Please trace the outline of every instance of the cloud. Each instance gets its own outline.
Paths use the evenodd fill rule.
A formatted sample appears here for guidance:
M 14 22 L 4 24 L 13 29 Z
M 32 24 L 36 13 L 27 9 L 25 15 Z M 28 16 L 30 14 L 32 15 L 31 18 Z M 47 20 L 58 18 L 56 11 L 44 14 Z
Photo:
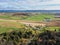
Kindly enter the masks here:
M 0 0 L 0 10 L 60 10 L 60 0 Z

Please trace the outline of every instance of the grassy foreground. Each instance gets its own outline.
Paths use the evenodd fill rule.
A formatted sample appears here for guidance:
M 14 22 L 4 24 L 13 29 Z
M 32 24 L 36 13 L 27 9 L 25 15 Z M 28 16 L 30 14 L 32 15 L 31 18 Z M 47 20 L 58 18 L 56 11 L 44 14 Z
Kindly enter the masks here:
M 34 28 L 26 27 L 28 28 L 19 29 L 17 32 L 17 30 L 6 32 L 0 34 L 0 45 L 7 45 L 5 44 L 10 45 L 60 45 L 60 31 L 57 32 L 55 29 L 55 31 L 51 31 L 47 30 L 44 29 L 40 31 L 41 30 L 35 30 L 38 28 Z
M 37 26 L 33 27 L 29 25 L 29 26 L 21 24 L 22 23 L 16 22 L 10 21 L 12 22 L 4 20 L 0 20 L 0 45 L 60 45 L 60 27 L 45 27 Z

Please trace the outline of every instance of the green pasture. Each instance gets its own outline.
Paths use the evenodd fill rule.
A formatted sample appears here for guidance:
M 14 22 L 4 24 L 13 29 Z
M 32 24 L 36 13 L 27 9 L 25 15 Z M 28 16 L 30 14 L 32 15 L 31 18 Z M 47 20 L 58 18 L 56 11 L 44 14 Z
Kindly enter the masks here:
M 42 14 L 35 15 L 27 16 L 19 16 L 15 15 L 17 16 L 13 16 L 9 14 L 7 15 L 2 15 L 1 14 L 0 19 L 5 19 L 18 20 L 25 20 L 38 21 L 42 21 L 46 18 L 54 19 L 54 15 Z

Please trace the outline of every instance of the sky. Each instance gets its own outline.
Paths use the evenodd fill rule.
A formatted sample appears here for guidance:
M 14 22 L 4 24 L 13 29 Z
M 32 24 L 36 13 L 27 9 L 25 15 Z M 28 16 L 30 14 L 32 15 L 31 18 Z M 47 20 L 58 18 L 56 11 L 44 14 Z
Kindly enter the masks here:
M 0 10 L 60 10 L 60 0 L 0 0 Z

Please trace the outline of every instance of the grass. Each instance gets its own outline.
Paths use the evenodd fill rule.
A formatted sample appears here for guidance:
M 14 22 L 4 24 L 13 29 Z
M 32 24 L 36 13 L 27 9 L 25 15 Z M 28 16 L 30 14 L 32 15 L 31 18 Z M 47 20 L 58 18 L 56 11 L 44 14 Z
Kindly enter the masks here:
M 0 25 L 0 34 L 5 32 L 9 32 L 13 30 L 19 30 L 19 28 L 13 27 L 1 27 Z
M 7 22 L 4 21 L 0 21 L 0 33 L 3 33 L 3 32 L 9 32 L 13 30 L 19 30 L 23 32 L 25 31 L 33 31 L 34 34 L 36 33 L 30 28 L 28 30 L 25 30 L 21 28 L 24 28 L 25 26 L 24 25 L 16 22 L 8 22 L 8 24 L 6 24 Z M 47 27 L 45 29 L 50 30 L 50 31 L 54 31 L 55 29 L 58 31 L 59 31 L 60 27 Z M 42 30 L 40 31 L 40 29 L 35 31 L 39 33 L 39 31 L 42 32 Z M 4 24 L 1 24 L 1 22 Z M 20 29 L 21 29 L 21 30 Z
M 0 33 L 6 32 L 14 30 L 20 30 L 22 28 L 26 27 L 22 24 L 18 22 L 7 21 L 5 20 L 0 20 Z M 46 27 L 45 29 L 53 31 L 56 29 L 58 31 L 59 28 L 60 30 L 60 27 Z M 31 29 L 31 31 L 35 32 L 33 30 Z M 29 30 L 25 30 L 28 31 L 30 30 L 30 29 L 27 29 Z M 21 31 L 25 31 L 23 30 L 21 30 Z M 40 30 L 40 29 L 39 28 L 39 30 Z M 38 30 L 37 31 L 38 33 Z M 34 33 L 34 34 L 35 34 L 36 33 Z
M 9 20 L 7 20 L 7 19 L 10 19 L 10 20 L 27 20 L 27 21 L 29 20 L 29 21 L 43 21 L 46 18 L 54 19 L 54 15 L 47 15 L 48 14 L 34 15 L 34 16 L 33 15 L 28 17 L 23 17 L 23 18 L 21 16 L 19 17 L 19 16 L 10 16 L 10 15 L 4 15 L 4 16 L 3 15 L 2 16 L 0 16 L 0 19 L 3 19 L 3 20 L 0 20 L 0 34 L 3 34 L 4 36 L 1 37 L 1 35 L 0 35 L 0 39 L 3 39 L 3 41 L 5 40 L 6 41 L 7 40 L 7 42 L 9 42 L 10 43 L 9 40 L 11 41 L 14 41 L 14 43 L 20 44 L 18 42 L 20 42 L 21 43 L 23 38 L 23 39 L 23 42 L 25 38 L 23 39 L 24 33 L 26 38 L 26 35 L 27 35 L 27 37 L 29 36 L 31 39 L 36 40 L 38 38 L 39 34 L 42 34 L 42 32 L 46 31 L 46 30 L 53 31 L 56 29 L 56 31 L 59 31 L 60 27 L 44 27 L 41 29 L 41 27 L 31 27 L 31 26 L 26 26 L 20 23 L 20 22 L 9 21 Z M 34 38 L 31 38 L 31 35 L 27 35 L 27 34 L 30 34 L 31 31 Z M 19 38 L 19 37 L 21 34 L 20 34 L 20 30 L 22 32 L 22 38 Z M 49 35 L 50 33 L 47 33 Z M 28 40 L 31 40 L 28 38 Z M 6 19 L 5 21 L 4 19 Z M 14 31 L 16 31 L 15 33 Z M 28 31 L 29 33 L 27 33 Z M 5 43 L 3 42 L 3 44 Z M 38 29 L 38 28 L 40 28 Z M 47 29 L 45 30 L 45 29 Z M 19 30 L 17 31 L 17 30 Z M 51 34 L 53 34 L 51 33 Z M 12 37 L 10 38 L 10 37 Z M 13 39 L 11 40 L 11 39 Z M 53 40 L 53 41 L 55 41 Z M 11 31 L 12 31 L 12 32 Z M 19 32 L 18 31 L 19 31 Z M 5 32 L 6 32 L 6 33 Z M 13 32 L 13 33 L 12 33 Z M 18 33 L 17 32 L 18 32 Z M 25 33 L 26 33 L 26 34 Z M 44 33 L 43 33 L 44 34 Z M 6 35 L 7 34 L 7 35 Z M 5 36 L 6 35 L 6 36 Z M 46 36 L 46 35 L 45 35 Z M 18 36 L 18 37 L 17 37 Z M 41 38 L 41 37 L 40 38 Z M 14 39 L 13 38 L 14 38 Z M 26 39 L 27 39 L 27 38 Z M 44 38 L 45 39 L 45 38 Z M 25 40 L 26 41 L 26 40 Z M 39 40 L 38 40 L 39 41 Z M 20 41 L 21 41 L 21 42 Z M 30 42 L 30 41 L 29 41 Z M 16 45 L 16 44 L 15 45 Z
M 0 19 L 4 19 L 9 20 L 7 19 L 14 20 L 21 20 L 34 21 L 42 21 L 46 18 L 54 19 L 54 15 L 42 14 L 38 14 L 40 15 L 33 15 L 26 17 L 24 15 L 23 19 L 21 16 L 17 16 L 5 15 L 0 15 Z M 21 30 L 19 29 L 24 27 L 23 24 L 22 24 L 18 22 L 14 22 L 10 21 L 0 20 L 0 33 L 5 32 L 12 30 Z M 57 31 L 60 27 L 47 27 L 45 28 L 53 31 L 56 29 Z
M 54 31 L 54 30 L 59 31 L 60 27 L 46 27 L 47 31 L 49 28 L 49 30 Z
M 14 17 L 9 15 L 1 15 L 0 18 L 3 19 L 10 19 L 17 20 L 21 18 L 15 16 Z
M 0 20 L 0 33 L 1 33 L 14 30 L 21 30 L 19 29 L 24 27 L 24 25 L 18 22 L 12 22 L 11 20 L 11 22 L 3 20 Z
M 42 21 L 46 18 L 54 19 L 54 15 L 42 14 L 38 15 L 32 16 L 31 17 L 24 19 L 27 20 L 38 21 Z
M 3 19 L 7 19 L 18 20 L 26 20 L 37 21 L 42 21 L 46 18 L 48 18 L 53 19 L 54 17 L 54 15 L 42 14 L 37 14 L 39 15 L 35 15 L 27 16 L 18 16 L 6 15 L 1 15 L 0 18 Z
M 8 27 L 15 27 L 19 28 L 23 27 L 23 24 L 22 24 L 18 22 L 14 22 L 10 21 L 0 20 L 0 26 L 5 27 L 5 26 Z

